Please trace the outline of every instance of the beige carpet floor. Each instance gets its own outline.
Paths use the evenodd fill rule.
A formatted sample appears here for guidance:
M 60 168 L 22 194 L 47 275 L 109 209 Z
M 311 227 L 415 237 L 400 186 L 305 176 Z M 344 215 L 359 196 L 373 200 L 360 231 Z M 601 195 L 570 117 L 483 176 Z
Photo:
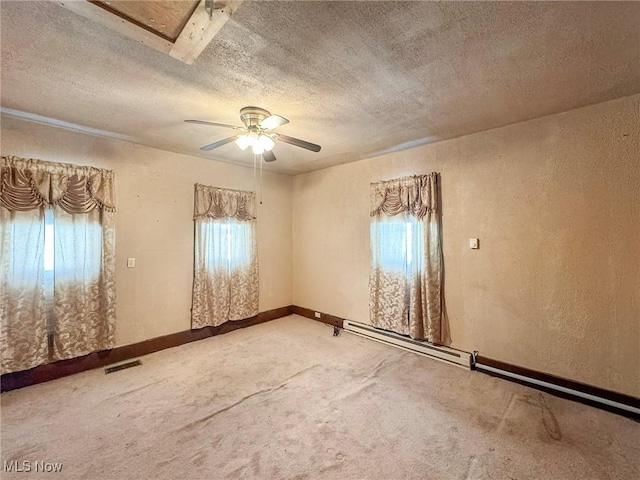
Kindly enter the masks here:
M 31 462 L 31 473 L 2 473 L 1 478 L 120 479 L 317 479 L 640 479 L 640 424 L 623 417 L 549 395 L 477 372 L 470 372 L 346 333 L 334 338 L 330 327 L 301 317 L 292 316 L 142 357 L 143 365 L 107 375 L 100 369 L 1 395 L 1 461 Z M 62 462 L 61 473 L 34 473 L 35 462 Z

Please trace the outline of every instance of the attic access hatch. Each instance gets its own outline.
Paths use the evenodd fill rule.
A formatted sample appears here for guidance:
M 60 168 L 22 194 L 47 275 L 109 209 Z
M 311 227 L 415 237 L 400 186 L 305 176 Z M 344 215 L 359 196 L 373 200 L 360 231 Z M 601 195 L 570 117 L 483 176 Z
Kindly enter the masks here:
M 65 8 L 85 17 L 121 34 L 169 55 L 188 64 L 192 64 L 241 4 L 244 0 L 144 0 L 134 1 L 112 0 L 52 0 Z

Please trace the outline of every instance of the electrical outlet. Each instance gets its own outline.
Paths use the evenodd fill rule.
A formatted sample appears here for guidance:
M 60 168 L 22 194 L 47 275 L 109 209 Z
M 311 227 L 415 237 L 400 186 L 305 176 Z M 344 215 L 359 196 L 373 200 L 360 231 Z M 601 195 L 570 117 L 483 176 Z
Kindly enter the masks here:
M 470 238 L 469 241 L 469 248 L 472 249 L 479 249 L 479 239 L 477 238 Z
M 321 313 L 319 312 L 315 312 L 315 318 L 321 318 Z
M 134 268 L 135 266 L 135 258 L 132 257 L 127 259 L 127 267 L 130 268 Z

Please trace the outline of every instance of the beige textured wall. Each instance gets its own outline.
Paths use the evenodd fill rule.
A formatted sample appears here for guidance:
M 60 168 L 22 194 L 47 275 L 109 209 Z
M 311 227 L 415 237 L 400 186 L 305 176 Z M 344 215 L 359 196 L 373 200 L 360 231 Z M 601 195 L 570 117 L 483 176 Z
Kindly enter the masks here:
M 193 264 L 193 186 L 195 182 L 229 188 L 253 190 L 253 173 L 251 169 L 189 156 L 171 153 L 116 140 L 101 138 L 14 119 L 2 117 L 2 155 L 13 155 L 108 168 L 116 171 L 117 205 L 116 225 L 117 285 L 117 319 L 116 340 L 118 345 L 128 344 L 190 328 L 190 310 Z M 260 283 L 260 311 L 291 305 L 291 184 L 291 177 L 265 172 L 263 202 L 258 211 L 258 236 Z M 136 257 L 136 267 L 131 269 L 126 267 L 127 257 Z
M 446 296 L 454 347 L 468 351 L 478 350 L 482 355 L 640 397 L 640 94 L 597 105 L 473 135 L 297 176 L 293 187 L 294 304 L 362 322 L 368 322 L 369 220 L 369 182 L 434 171 L 442 173 L 444 250 L 446 271 Z M 480 250 L 469 250 L 468 238 L 479 237 Z

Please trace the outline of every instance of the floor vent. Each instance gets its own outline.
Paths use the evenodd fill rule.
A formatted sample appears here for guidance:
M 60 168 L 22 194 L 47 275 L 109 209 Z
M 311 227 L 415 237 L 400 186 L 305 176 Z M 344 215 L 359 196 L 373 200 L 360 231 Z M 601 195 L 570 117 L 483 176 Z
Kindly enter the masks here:
M 137 360 L 129 361 L 115 365 L 105 367 L 104 370 L 105 370 L 105 374 L 108 374 L 125 369 L 141 365 L 142 363 L 139 359 L 135 359 Z
M 470 370 L 472 363 L 472 354 L 467 352 L 434 345 L 427 342 L 414 340 L 408 337 L 349 320 L 344 320 L 343 326 L 345 331 L 406 350 L 426 356 L 441 361 Z

